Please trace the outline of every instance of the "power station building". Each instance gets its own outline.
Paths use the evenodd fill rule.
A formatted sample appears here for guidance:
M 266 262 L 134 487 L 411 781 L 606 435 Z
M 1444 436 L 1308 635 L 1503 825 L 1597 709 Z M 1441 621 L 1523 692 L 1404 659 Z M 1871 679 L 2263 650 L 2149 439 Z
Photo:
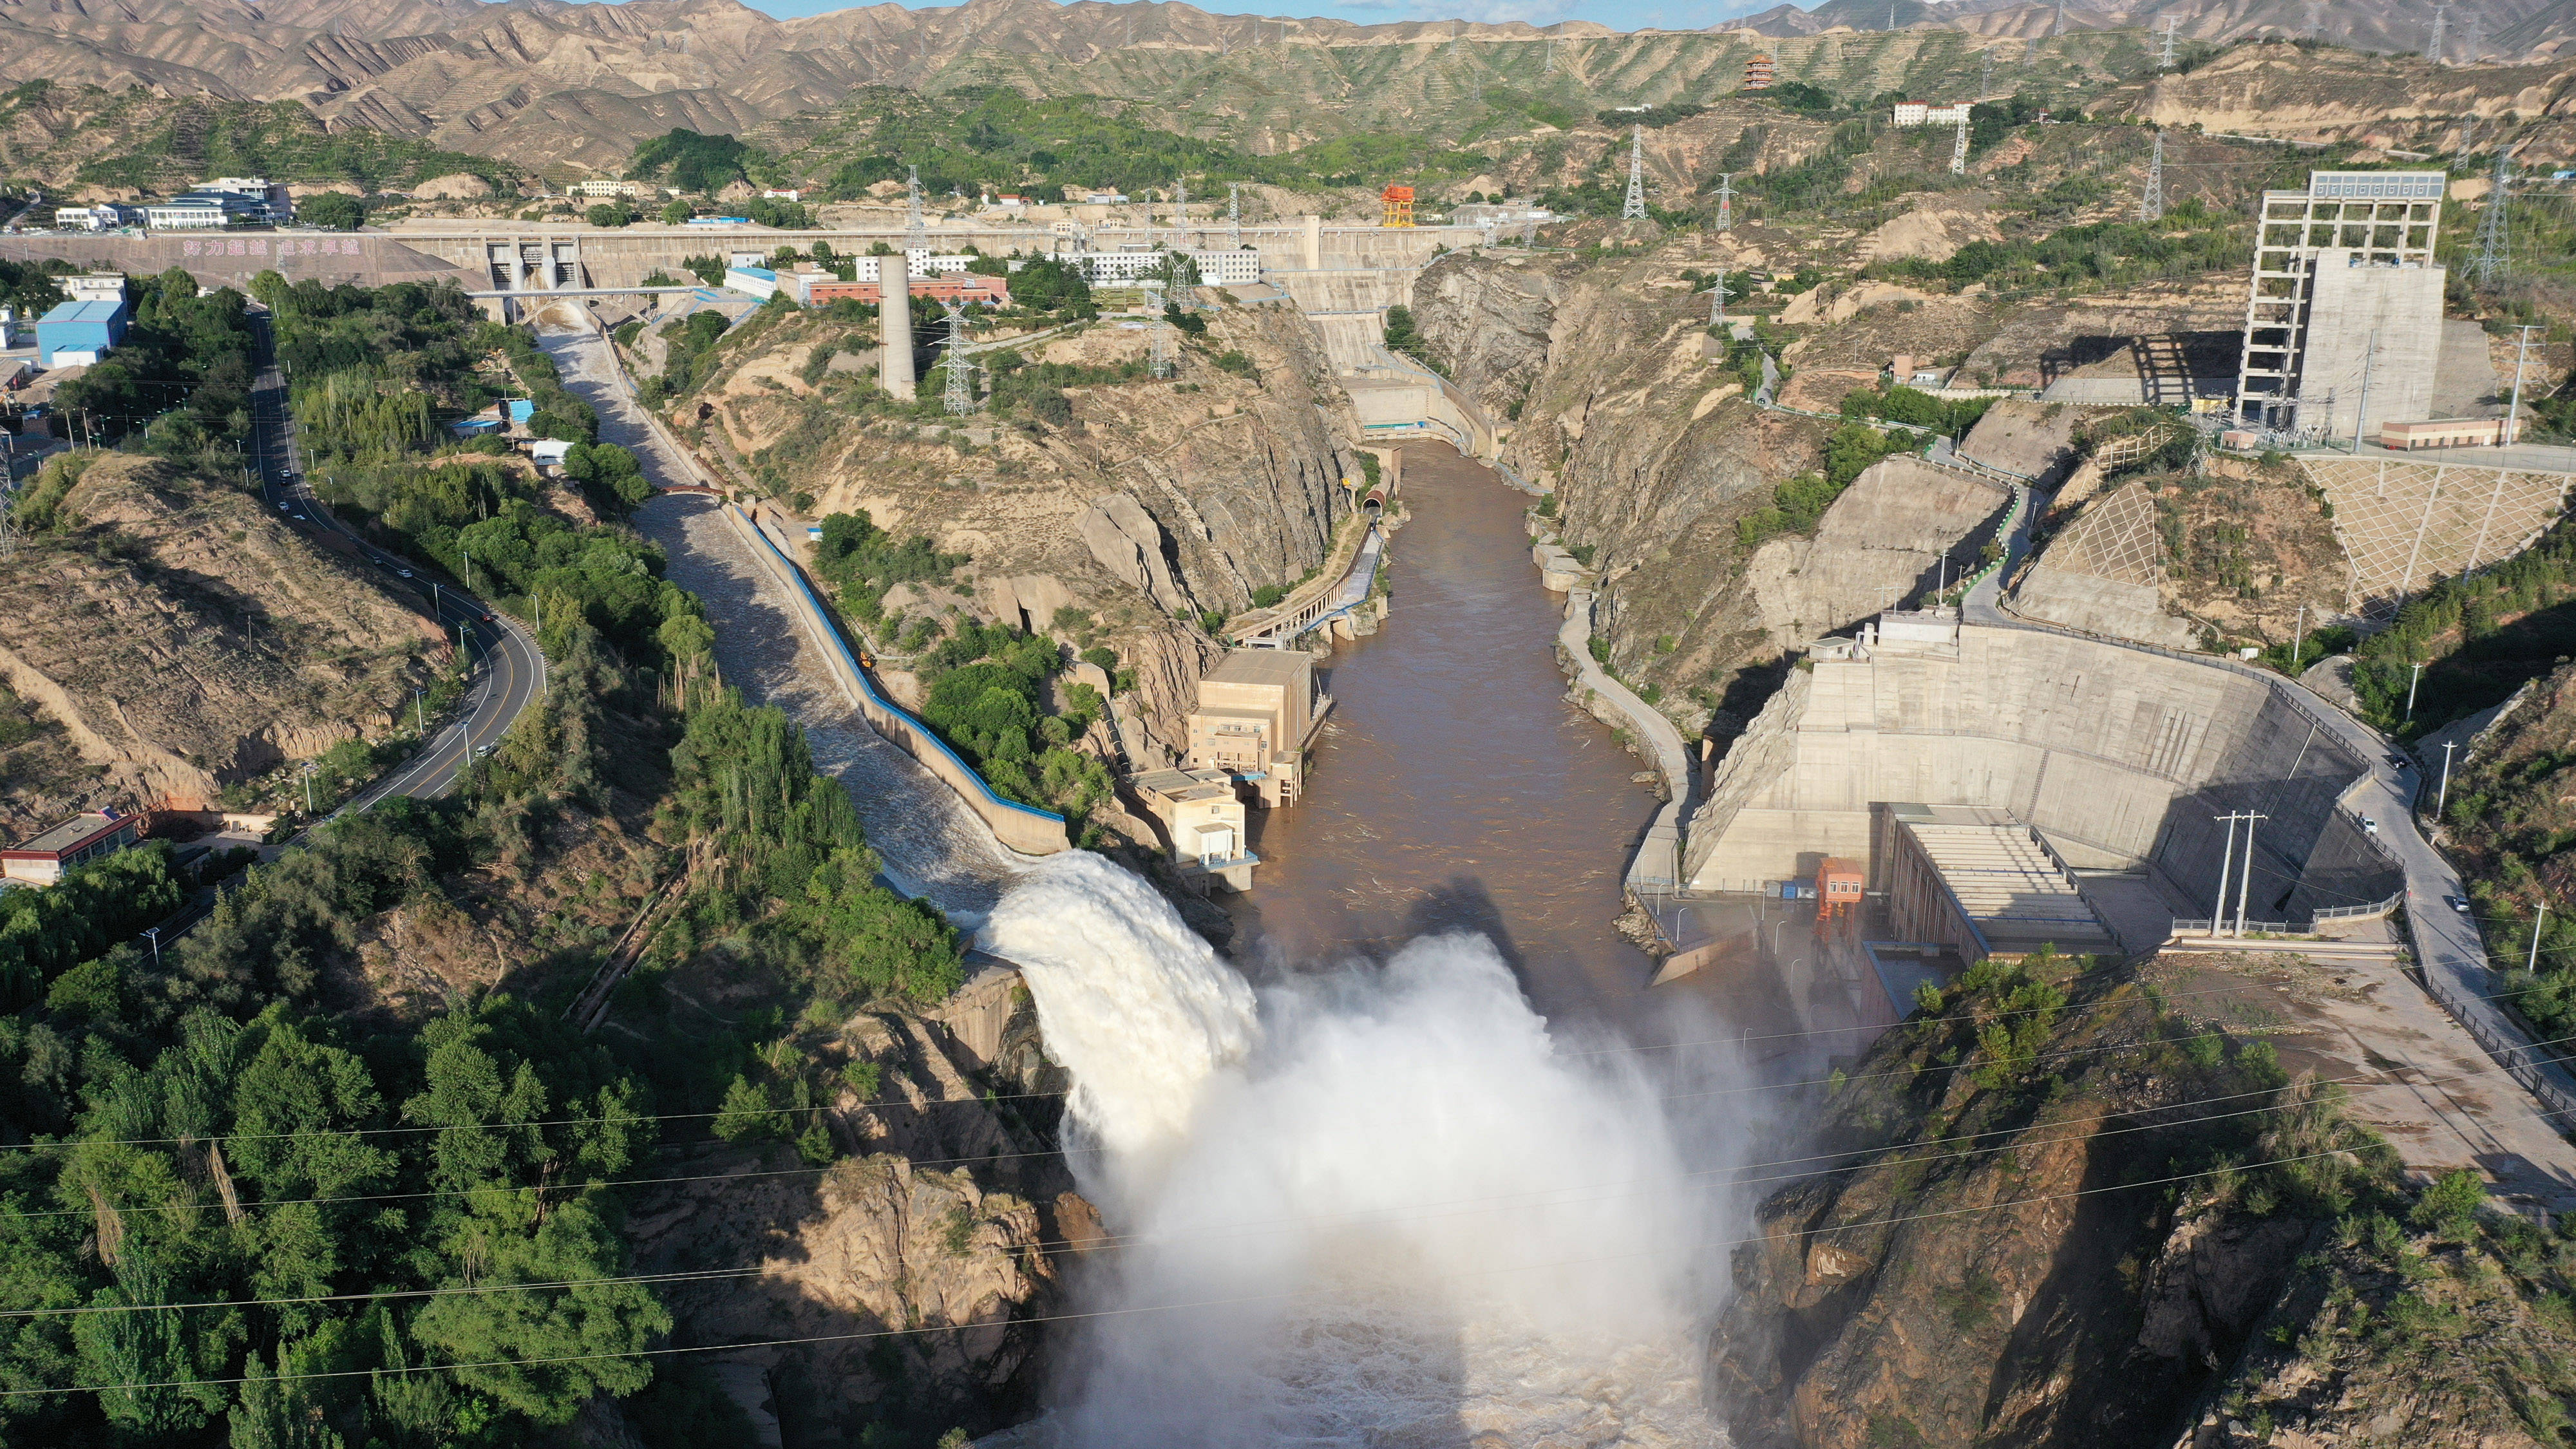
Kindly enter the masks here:
M 2265 191 L 2259 214 L 2238 383 L 2238 419 L 2316 438 L 2351 437 L 2369 425 L 2429 418 L 2441 335 L 2445 270 L 2435 263 L 2437 230 L 2448 177 L 2441 171 L 2373 172 L 2313 171 L 2306 189 Z
M 1188 718 L 1187 769 L 1218 770 L 1254 787 L 1266 806 L 1293 805 L 1298 797 L 1305 754 L 1331 703 L 1317 692 L 1311 654 L 1295 650 L 1243 648 L 1230 651 L 1200 682 L 1197 705 Z

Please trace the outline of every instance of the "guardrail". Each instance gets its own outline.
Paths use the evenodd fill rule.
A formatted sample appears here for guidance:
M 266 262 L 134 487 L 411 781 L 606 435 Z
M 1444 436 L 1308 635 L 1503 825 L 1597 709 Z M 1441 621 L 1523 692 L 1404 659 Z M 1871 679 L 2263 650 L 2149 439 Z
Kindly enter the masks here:
M 2420 982 L 2453 1019 L 2470 1033 L 2480 1046 L 2545 1106 L 2544 1116 L 2565 1117 L 2576 1116 L 2576 1095 L 2548 1076 L 2545 1067 L 2562 1065 L 2569 1059 L 2561 1054 L 2537 1058 L 2535 1047 L 2504 1040 L 2481 1023 L 2476 1014 L 2451 995 L 2431 968 L 2420 972 Z
M 2382 901 L 2361 905 L 2318 909 L 2312 913 L 2312 921 L 2367 919 L 2387 916 L 2403 904 L 2406 892 L 2402 889 Z

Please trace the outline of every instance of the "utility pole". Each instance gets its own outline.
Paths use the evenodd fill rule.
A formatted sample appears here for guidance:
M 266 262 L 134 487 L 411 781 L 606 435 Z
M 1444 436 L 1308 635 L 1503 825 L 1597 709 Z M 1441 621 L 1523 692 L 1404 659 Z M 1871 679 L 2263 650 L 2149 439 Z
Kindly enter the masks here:
M 2162 131 L 2155 132 L 2149 172 L 2140 203 L 2139 220 L 2150 223 L 2160 220 L 2163 208 L 2164 140 Z
M 425 691 L 417 686 L 415 690 L 416 702 L 416 731 L 422 739 L 426 740 L 425 709 Z
M 2248 812 L 2244 817 L 2246 821 L 2246 840 L 2244 857 L 2241 865 L 2235 935 L 2242 938 L 2246 922 L 2247 898 L 2250 893 L 2250 876 L 2253 859 L 2253 844 L 2256 823 L 2267 816 Z
M 1159 379 L 1169 379 L 1175 370 L 1169 324 L 1161 305 L 1165 283 L 1147 279 L 1143 287 L 1147 310 L 1150 314 L 1149 329 L 1149 376 Z
M 2353 451 L 2357 458 L 2364 437 L 2373 367 L 2375 362 L 2377 329 L 2370 332 L 2366 347 L 2360 397 L 2356 415 Z
M 2410 684 L 2403 722 L 2410 723 L 2417 696 L 2417 690 L 2424 665 L 2420 663 L 2411 664 Z
M 2532 940 L 2526 967 L 2526 972 L 2536 974 L 2536 961 L 2546 917 L 2546 903 L 2544 899 L 2540 904 L 2533 929 Z
M 2450 772 L 2453 753 L 2457 747 L 2456 742 L 2445 742 L 2443 768 L 2438 791 L 2436 815 L 2437 823 L 2446 805 L 2448 776 Z
M 2424 56 L 2427 61 L 2437 65 L 2441 64 L 2443 59 L 2447 3 L 2437 3 Z
M 2479 282 L 2491 285 L 2505 278 L 2510 266 L 2510 247 L 2507 218 L 2510 178 L 2509 166 L 2510 148 L 2499 150 L 2488 203 L 2479 231 L 2477 256 L 2470 262 L 2469 269 Z
M 2510 445 L 2515 438 L 2531 333 L 2541 328 L 2535 323 L 2518 326 L 2517 354 L 2514 383 L 2506 423 L 2499 440 L 2499 447 Z
M 1731 183 L 1731 173 L 1724 173 L 1721 178 L 1721 185 L 1718 191 L 1718 209 L 1716 223 L 1716 229 L 1721 232 L 1730 231 L 1732 222 L 1731 211 L 1732 192 Z
M 161 932 L 160 926 L 146 927 L 142 932 L 150 941 L 154 964 L 157 969 L 160 963 L 160 958 L 158 952 L 158 937 Z
M 1627 190 L 1622 213 L 1622 220 L 1639 219 L 1646 217 L 1642 171 L 1642 124 L 1632 127 L 1632 143 Z
M 2159 65 L 2160 71 L 2170 71 L 2175 63 L 2176 28 L 2179 23 L 2179 16 L 2168 16 L 2163 34 Z
M 2294 631 L 2294 651 L 2292 661 L 2292 677 L 2296 677 L 2304 671 L 2304 602 L 2298 606 L 2297 622 Z
M 2213 909 L 2211 936 L 2225 935 L 2226 903 L 2228 880 L 2233 868 L 2235 823 L 2242 818 L 2241 814 L 2232 812 L 2228 815 L 2210 817 L 2215 821 L 2224 823 L 2226 833 L 2218 888 Z
M 963 309 L 953 302 L 947 304 L 948 335 L 942 364 L 947 373 L 943 397 L 944 412 L 952 416 L 963 416 L 973 413 L 975 409 L 970 373 L 971 365 L 965 354 L 966 340 Z
M 307 802 L 307 816 L 317 813 L 313 791 L 313 777 L 316 771 L 316 766 L 308 760 L 303 766 L 302 773 Z

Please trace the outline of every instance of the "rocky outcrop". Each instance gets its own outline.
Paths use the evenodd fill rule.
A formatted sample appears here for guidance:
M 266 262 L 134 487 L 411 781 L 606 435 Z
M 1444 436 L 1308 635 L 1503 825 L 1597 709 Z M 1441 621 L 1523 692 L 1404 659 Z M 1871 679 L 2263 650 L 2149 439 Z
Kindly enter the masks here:
M 1207 336 L 1183 346 L 1176 379 L 1077 380 L 1062 390 L 1070 417 L 988 416 L 961 434 L 870 416 L 864 380 L 805 365 L 819 347 L 857 345 L 865 331 L 812 314 L 758 314 L 726 341 L 715 378 L 677 405 L 682 427 L 699 427 L 728 482 L 780 499 L 809 494 L 811 516 L 862 509 L 897 534 L 917 532 L 972 561 L 958 591 L 917 584 L 887 605 L 936 614 L 953 605 L 1086 648 L 1106 643 L 1140 685 L 1120 703 L 1158 749 L 1178 748 L 1202 661 L 1214 647 L 1201 616 L 1242 612 L 1260 588 L 1290 586 L 1326 561 L 1336 523 L 1355 505 L 1342 480 L 1360 473 L 1353 444 L 1360 432 L 1311 324 L 1292 309 L 1227 305 L 1209 314 Z M 1029 344 L 1027 358 L 1105 372 L 1141 360 L 1145 336 L 1106 323 Z M 1056 616 L 1068 608 L 1092 623 L 1060 627 Z M 1231 352 L 1234 371 L 1214 365 Z
M 1183 595 L 1166 558 L 1167 539 L 1160 527 L 1131 496 L 1111 493 L 1096 500 L 1078 519 L 1076 528 L 1095 561 L 1119 581 L 1146 593 L 1158 608 L 1176 616 L 1186 615 L 1190 601 Z
M 1754 619 L 1776 649 L 1791 649 L 1853 625 L 1898 601 L 1955 579 L 1972 567 L 1979 543 L 1993 537 L 2012 499 L 2004 484 L 1905 457 L 1887 459 L 1862 472 L 1826 512 L 1811 538 L 1781 538 L 1762 544 L 1743 573 Z
M 1826 1146 L 1860 1149 L 1851 1165 L 1776 1194 L 1759 1212 L 1760 1241 L 1737 1252 L 1736 1294 L 1713 1339 L 1718 1401 L 1733 1405 L 1735 1442 L 1744 1449 L 1861 1449 L 1875 1444 L 2169 1446 L 2281 1298 L 2295 1262 L 2325 1236 L 2329 1212 L 2258 1172 L 2240 1180 L 2188 1176 L 2223 1152 L 2254 1160 L 2346 1145 L 2366 1153 L 2368 1139 L 2278 1072 L 2267 1049 L 2224 1044 L 2190 1054 L 2158 1043 L 2146 1000 L 2114 979 L 2074 979 L 2064 960 L 2039 960 L 2026 976 L 1992 969 L 1951 992 L 1931 1019 L 1890 1031 L 1831 1101 Z M 2191 1107 L 2202 1097 L 2278 1104 L 2268 1117 Z M 2352 1191 L 2368 1172 L 2330 1170 L 2331 1191 Z M 2127 1187 L 2182 1175 L 2175 1191 Z M 2070 988 L 2078 1000 L 2061 1012 L 2047 1004 Z
M 1027 1408 L 1040 1318 L 1058 1302 L 1069 1257 L 1099 1231 L 1049 1140 L 1048 1114 L 1014 1110 L 1063 1086 L 1062 1073 L 1046 1062 L 1031 1002 L 1015 971 L 989 968 L 936 1010 L 881 1009 L 854 1019 L 839 1044 L 853 1060 L 875 1063 L 881 1076 L 867 1097 L 845 1086 L 828 1119 L 842 1158 L 825 1169 L 806 1169 L 786 1146 L 700 1148 L 673 1175 L 699 1179 L 652 1190 L 635 1205 L 628 1226 L 643 1272 L 755 1267 L 758 1273 L 666 1288 L 679 1342 L 699 1344 L 824 1340 L 711 1354 L 719 1381 L 756 1427 L 796 1443 L 856 1441 L 868 1425 L 921 1427 L 925 1440 L 956 1424 L 990 1429 Z
M 202 802 L 287 760 L 310 757 L 355 734 L 382 731 L 446 648 L 434 626 L 367 572 L 310 543 L 267 514 L 254 496 L 145 456 L 111 455 L 54 462 L 28 492 L 38 500 L 61 489 L 55 528 L 34 530 L 0 579 L 0 681 L 63 727 L 71 744 L 104 775 L 91 788 L 106 800 Z M 0 821 L 14 834 L 82 802 L 16 791 L 0 796 Z

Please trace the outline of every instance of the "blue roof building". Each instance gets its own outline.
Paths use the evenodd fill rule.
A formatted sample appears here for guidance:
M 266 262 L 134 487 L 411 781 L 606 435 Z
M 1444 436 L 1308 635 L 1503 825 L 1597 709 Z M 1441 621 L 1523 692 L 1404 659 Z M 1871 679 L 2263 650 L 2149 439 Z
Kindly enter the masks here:
M 61 353 L 102 354 L 121 343 L 127 329 L 127 310 L 124 301 L 94 300 L 70 300 L 57 305 L 36 323 L 40 367 L 51 369 Z

